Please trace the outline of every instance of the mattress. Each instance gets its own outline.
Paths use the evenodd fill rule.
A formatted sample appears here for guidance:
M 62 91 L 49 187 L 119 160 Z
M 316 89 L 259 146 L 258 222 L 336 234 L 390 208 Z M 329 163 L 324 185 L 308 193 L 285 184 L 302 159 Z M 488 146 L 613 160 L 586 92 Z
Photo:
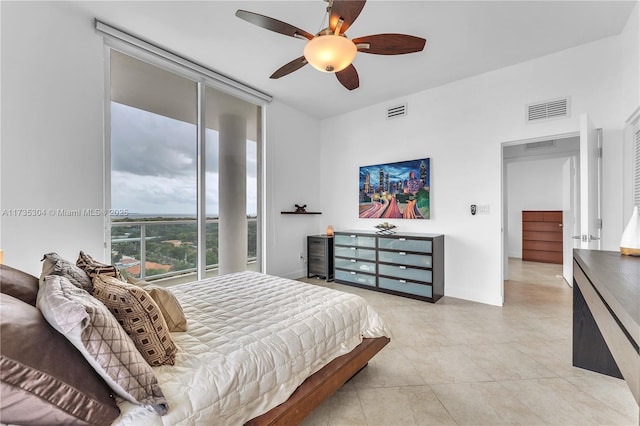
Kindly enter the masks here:
M 187 332 L 171 334 L 178 349 L 175 366 L 154 367 L 159 383 L 169 403 L 169 412 L 161 417 L 148 407 L 138 406 L 123 400 L 118 402 L 122 412 L 115 425 L 239 425 L 268 411 L 286 400 L 305 379 L 335 358 L 349 352 L 362 342 L 362 338 L 390 336 L 390 330 L 382 318 L 359 296 L 283 278 L 246 271 L 171 287 L 172 291 L 180 301 L 188 321 Z

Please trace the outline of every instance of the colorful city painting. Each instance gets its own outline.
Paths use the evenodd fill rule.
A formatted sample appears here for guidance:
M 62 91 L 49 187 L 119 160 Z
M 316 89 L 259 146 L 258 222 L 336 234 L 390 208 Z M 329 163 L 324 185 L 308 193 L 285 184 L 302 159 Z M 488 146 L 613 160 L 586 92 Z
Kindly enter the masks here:
M 430 219 L 430 158 L 416 160 L 360 167 L 359 176 L 359 218 L 419 219 Z

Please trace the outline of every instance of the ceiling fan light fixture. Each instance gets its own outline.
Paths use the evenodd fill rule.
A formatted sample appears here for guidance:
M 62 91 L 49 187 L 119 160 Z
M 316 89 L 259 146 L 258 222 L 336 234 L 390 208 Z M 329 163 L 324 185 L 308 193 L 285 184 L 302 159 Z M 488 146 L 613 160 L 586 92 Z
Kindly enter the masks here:
M 328 16 L 328 26 L 315 35 L 280 20 L 256 13 L 243 10 L 236 10 L 237 17 L 265 29 L 287 36 L 308 40 L 304 48 L 304 55 L 297 58 L 280 67 L 269 78 L 278 79 L 291 73 L 309 64 L 321 72 L 334 73 L 339 83 L 348 90 L 353 90 L 359 88 L 359 75 L 352 63 L 358 51 L 369 54 L 378 55 L 401 55 L 423 51 L 426 42 L 424 38 L 410 35 L 393 33 L 377 34 L 351 39 L 347 38 L 345 34 L 360 14 L 367 0 L 324 0 L 329 3 L 326 10 L 327 14 L 320 25 L 324 25 L 325 20 Z
M 331 33 L 327 34 L 319 34 L 307 42 L 304 49 L 304 56 L 308 63 L 320 71 L 331 73 L 342 71 L 350 65 L 355 57 L 357 52 L 357 48 L 354 43 L 343 35 L 337 35 Z

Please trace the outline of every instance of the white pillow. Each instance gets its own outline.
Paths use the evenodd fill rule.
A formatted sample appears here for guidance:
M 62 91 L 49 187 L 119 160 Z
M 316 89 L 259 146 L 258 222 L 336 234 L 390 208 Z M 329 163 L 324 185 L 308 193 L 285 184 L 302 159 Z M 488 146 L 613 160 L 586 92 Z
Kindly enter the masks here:
M 36 304 L 50 325 L 63 335 L 76 347 L 116 394 L 127 400 L 140 405 L 151 405 L 161 416 L 169 410 L 167 402 L 152 369 L 135 347 L 133 342 L 104 304 L 93 297 L 86 291 L 76 287 L 64 276 L 51 275 L 45 277 L 45 281 L 38 293 Z

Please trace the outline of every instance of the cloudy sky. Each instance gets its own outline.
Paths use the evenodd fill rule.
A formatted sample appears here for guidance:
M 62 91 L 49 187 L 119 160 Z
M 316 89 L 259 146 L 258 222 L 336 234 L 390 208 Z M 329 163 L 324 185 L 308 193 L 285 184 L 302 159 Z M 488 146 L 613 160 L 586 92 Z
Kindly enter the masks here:
M 196 215 L 196 126 L 166 117 L 120 104 L 112 102 L 111 115 L 111 153 L 112 157 L 111 190 L 111 209 L 125 209 L 132 213 L 155 215 L 167 214 L 176 215 Z M 208 216 L 218 216 L 218 132 L 207 129 L 206 211 Z M 257 215 L 257 147 L 255 142 L 247 142 L 247 215 Z

